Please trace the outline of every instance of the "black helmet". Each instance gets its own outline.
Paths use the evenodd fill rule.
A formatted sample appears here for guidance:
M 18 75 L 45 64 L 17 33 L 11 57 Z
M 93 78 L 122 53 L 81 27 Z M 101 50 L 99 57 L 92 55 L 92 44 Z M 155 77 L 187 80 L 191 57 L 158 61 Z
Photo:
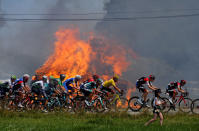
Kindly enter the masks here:
M 180 83 L 182 86 L 186 84 L 186 80 L 181 80 Z
M 60 80 L 63 81 L 65 79 L 66 75 L 64 74 L 60 74 Z
M 155 76 L 153 75 L 149 75 L 149 79 L 155 80 Z

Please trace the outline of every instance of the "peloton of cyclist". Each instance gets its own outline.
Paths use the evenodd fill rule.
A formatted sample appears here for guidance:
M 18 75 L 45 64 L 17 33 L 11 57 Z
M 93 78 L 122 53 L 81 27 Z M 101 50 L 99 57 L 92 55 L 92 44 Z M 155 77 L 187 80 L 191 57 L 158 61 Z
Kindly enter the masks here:
M 186 84 L 186 81 L 184 80 L 179 81 L 181 82 L 171 82 L 169 83 L 167 88 L 166 91 L 168 94 L 169 92 L 169 98 L 170 96 L 169 100 L 172 105 L 175 100 L 176 95 L 178 94 L 177 90 L 182 93 L 186 93 L 186 91 L 181 88 Z
M 136 88 L 138 88 L 139 92 L 143 93 L 142 96 L 143 100 L 141 99 L 137 100 L 142 104 L 145 104 L 145 106 L 149 107 L 149 105 L 147 105 L 146 100 L 147 102 L 147 97 L 149 92 L 146 88 L 145 85 L 147 85 L 149 89 L 153 90 L 154 91 L 158 89 L 157 87 L 156 89 L 156 87 L 152 85 L 152 81 L 153 83 L 155 79 L 155 76 L 153 75 L 149 75 L 149 77 L 142 77 L 137 80 L 136 84 Z

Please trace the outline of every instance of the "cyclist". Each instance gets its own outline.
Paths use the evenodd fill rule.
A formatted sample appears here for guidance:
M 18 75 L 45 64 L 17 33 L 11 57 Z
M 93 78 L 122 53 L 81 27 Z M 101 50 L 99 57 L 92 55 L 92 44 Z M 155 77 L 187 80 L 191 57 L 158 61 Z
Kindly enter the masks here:
M 65 90 L 65 88 L 63 86 L 63 82 L 66 77 L 66 75 L 64 74 L 60 74 L 60 78 L 56 78 L 57 82 L 58 80 L 58 84 L 57 88 L 60 92 L 64 92 Z
M 37 75 L 33 75 L 31 80 L 30 85 L 32 88 L 32 84 L 36 82 L 37 81 L 39 81 L 39 76 Z
M 162 90 L 158 89 L 156 90 L 155 91 L 155 98 L 153 104 L 153 109 L 154 107 L 153 111 L 154 117 L 146 123 L 145 122 L 145 126 L 147 126 L 151 123 L 155 121 L 157 118 L 158 115 L 160 119 L 160 124 L 162 127 L 163 121 L 163 115 L 160 110 L 161 110 L 160 105 L 164 104 L 165 103 L 160 101 L 160 95 L 161 91 Z
M 80 90 L 88 100 L 88 102 L 86 99 L 86 104 L 89 105 L 90 105 L 90 100 L 91 102 L 94 93 L 97 92 L 102 92 L 97 90 L 96 90 L 98 86 L 102 84 L 103 82 L 103 80 L 99 79 L 98 78 L 96 83 L 95 81 L 88 82 L 80 86 Z
M 0 92 L 1 98 L 3 95 L 3 97 L 8 95 L 9 93 L 10 87 L 9 86 L 9 82 L 3 82 L 5 83 L 1 83 L 0 86 Z
M 109 87 L 115 87 L 113 88 L 119 92 L 119 93 L 123 93 L 122 92 L 116 85 L 117 81 L 118 83 L 119 76 L 115 75 L 114 74 L 113 78 L 104 82 L 103 83 L 100 88 L 101 88 L 102 93 L 103 92 L 106 92 L 114 94 L 116 92 L 114 90 Z
M 75 89 L 73 88 L 78 89 L 78 81 L 80 81 L 82 77 L 80 75 L 76 75 L 74 78 L 70 78 L 64 81 L 63 85 L 66 91 L 69 92 L 73 92 L 74 90 Z
M 144 104 L 148 107 L 151 107 L 147 104 L 146 100 L 147 102 L 147 97 L 149 92 L 146 88 L 145 85 L 147 85 L 149 89 L 153 90 L 157 90 L 159 88 L 156 88 L 156 87 L 152 85 L 152 83 L 155 79 L 155 76 L 153 75 L 149 75 L 149 77 L 142 77 L 137 80 L 136 84 L 136 88 L 140 89 L 139 90 L 139 92 L 143 93 L 142 96 L 142 98 L 137 100 L 142 104 Z M 142 100 L 143 99 L 145 100 Z
M 54 77 L 52 76 L 49 77 L 49 82 L 48 82 L 46 87 L 45 85 L 45 92 L 48 97 L 49 97 L 54 93 L 56 86 L 55 82 L 54 81 Z
M 181 82 L 171 82 L 169 83 L 167 88 L 166 91 L 168 94 L 169 92 L 169 98 L 170 96 L 169 100 L 170 102 L 174 107 L 173 103 L 175 100 L 176 95 L 178 94 L 177 90 L 182 93 L 186 93 L 186 91 L 181 88 L 186 84 L 186 81 L 184 80 L 179 81 Z
M 89 79 L 84 82 L 85 83 L 92 82 L 95 81 L 96 83 L 99 78 L 99 76 L 95 74 L 96 75 L 91 76 L 93 77 Z
M 12 89 L 14 84 L 16 80 L 17 79 L 15 75 L 11 75 L 10 79 L 9 84 L 10 89 Z
M 23 77 L 15 81 L 14 85 L 13 83 L 12 94 L 13 92 L 16 97 L 16 95 L 19 96 L 19 102 L 18 106 L 21 107 L 23 107 L 21 103 L 21 101 L 23 97 L 23 93 L 21 92 L 25 91 L 28 92 L 29 90 L 29 88 L 27 84 L 28 81 L 30 76 L 28 74 L 24 74 Z
M 42 95 L 46 97 L 45 89 L 48 85 L 47 80 L 47 76 L 43 76 L 42 78 L 43 79 L 32 84 L 32 90 L 31 88 L 32 93 L 34 93 L 38 95 L 39 96 L 41 96 Z

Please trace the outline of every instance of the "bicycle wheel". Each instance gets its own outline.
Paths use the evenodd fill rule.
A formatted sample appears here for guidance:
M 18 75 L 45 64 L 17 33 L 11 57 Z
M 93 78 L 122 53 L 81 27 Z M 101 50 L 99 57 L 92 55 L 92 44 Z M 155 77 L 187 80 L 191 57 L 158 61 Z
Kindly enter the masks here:
M 73 105 L 73 111 L 76 113 L 80 113 L 84 111 L 85 104 L 84 101 L 79 100 L 77 99 L 78 100 L 74 100 Z
M 199 99 L 195 99 L 192 103 L 191 105 L 191 109 L 192 113 L 197 114 L 199 114 Z
M 142 105 L 140 102 L 138 102 L 139 97 L 137 96 L 133 97 L 131 97 L 128 102 L 128 106 L 133 112 L 137 112 L 140 111 L 143 106 Z
M 94 110 L 99 113 L 101 113 L 105 111 L 105 103 L 103 101 L 103 106 L 100 100 L 98 99 L 96 100 L 95 101 L 94 106 Z
M 186 98 L 182 99 L 179 103 L 179 110 L 183 112 L 188 113 L 191 111 L 191 107 L 192 101 L 190 98 Z
M 117 99 L 115 102 L 115 111 L 118 112 L 127 112 L 128 110 L 128 100 L 125 98 L 119 98 L 121 99 Z

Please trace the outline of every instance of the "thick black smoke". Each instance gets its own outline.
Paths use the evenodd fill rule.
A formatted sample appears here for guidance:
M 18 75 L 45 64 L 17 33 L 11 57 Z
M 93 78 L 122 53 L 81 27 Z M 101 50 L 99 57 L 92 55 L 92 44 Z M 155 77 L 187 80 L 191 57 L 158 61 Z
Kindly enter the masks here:
M 139 77 L 146 74 L 152 73 L 157 76 L 157 81 L 158 85 L 165 87 L 168 82 L 173 80 L 184 79 L 191 81 L 199 81 L 198 77 L 199 71 L 198 69 L 199 65 L 199 51 L 198 53 L 199 45 L 199 38 L 197 34 L 199 33 L 199 17 L 185 17 L 183 18 L 175 18 L 153 19 L 140 19 L 129 21 L 106 22 L 106 21 L 99 22 L 96 27 L 97 32 L 104 35 L 110 38 L 115 39 L 122 42 L 126 44 L 134 50 L 140 57 L 139 59 L 135 61 L 130 70 L 132 70 L 125 74 L 134 81 Z M 187 14 L 198 13 L 199 11 L 187 10 L 189 9 L 198 9 L 199 1 L 195 0 L 188 1 L 186 0 L 142 0 L 110 0 L 110 2 L 106 4 L 105 9 L 107 10 L 107 14 L 104 18 L 117 17 L 131 17 L 154 16 L 161 16 L 170 15 Z M 114 12 L 124 12 L 122 13 L 112 13 Z M 186 10 L 180 10 L 185 8 Z

